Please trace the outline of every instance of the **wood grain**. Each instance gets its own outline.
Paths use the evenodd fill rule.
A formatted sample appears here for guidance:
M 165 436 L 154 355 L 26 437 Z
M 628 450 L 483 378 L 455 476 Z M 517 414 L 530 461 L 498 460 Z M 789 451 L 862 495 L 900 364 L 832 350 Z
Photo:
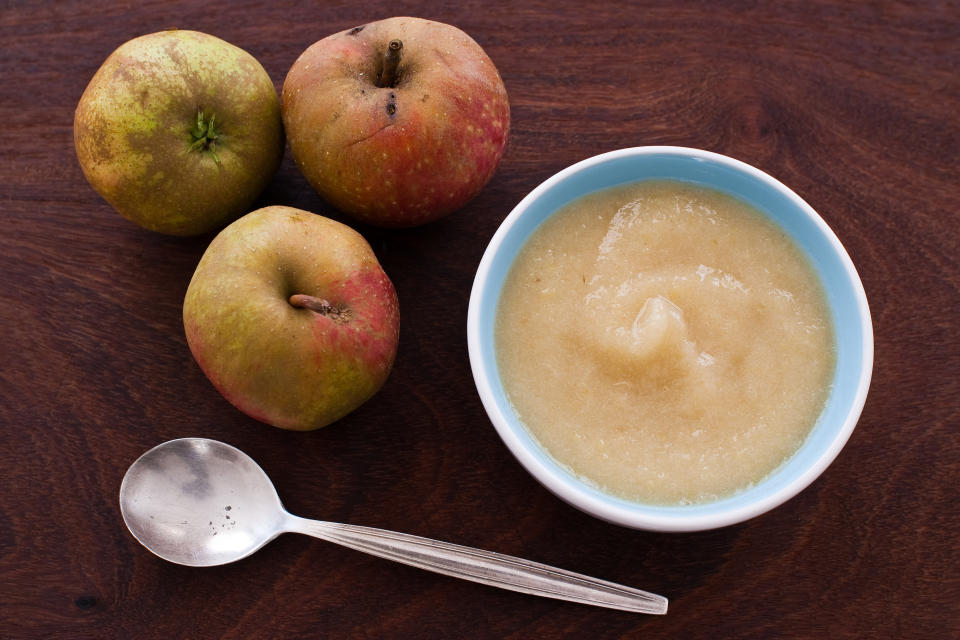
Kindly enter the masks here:
M 0 638 L 420 637 L 957 638 L 960 627 L 960 500 L 960 352 L 957 342 L 960 163 L 960 14 L 955 3 L 736 2 L 720 3 L 532 1 L 477 6 L 447 1 L 394 3 L 4 2 L 0 7 L 0 427 Z M 765 516 L 723 530 L 685 535 L 637 532 L 602 523 L 558 501 L 520 468 L 492 430 L 473 387 L 466 350 L 465 315 L 474 271 L 487 242 L 512 206 L 543 179 L 572 162 L 614 148 L 653 144 L 685 145 L 724 153 L 753 164 L 788 184 L 817 209 L 844 242 L 865 283 L 876 332 L 876 364 L 870 396 L 854 437 L 830 469 L 803 494 Z M 190 275 L 210 238 L 175 239 L 144 232 L 115 214 L 86 184 L 73 154 L 71 117 L 86 83 L 111 51 L 130 37 L 173 26 L 209 32 L 245 48 L 262 62 L 278 86 L 300 51 L 328 33 L 398 13 L 455 23 L 479 41 L 499 67 L 512 100 L 512 137 L 499 172 L 478 198 L 452 217 L 419 229 L 392 232 L 361 227 L 400 293 L 401 343 L 394 373 L 379 395 L 336 425 L 311 434 L 285 433 L 249 420 L 226 403 L 204 378 L 187 350 L 181 324 L 181 303 Z M 195 435 L 223 439 L 249 452 L 274 479 L 287 506 L 296 514 L 390 528 L 514 554 L 665 594 L 672 600 L 669 616 L 645 617 L 532 598 L 437 576 L 304 538 L 286 535 L 242 563 L 203 571 L 166 564 L 143 550 L 125 530 L 117 508 L 118 485 L 127 466 L 145 449 L 169 438 Z M 286 204 L 338 217 L 313 193 L 288 158 L 258 204 Z

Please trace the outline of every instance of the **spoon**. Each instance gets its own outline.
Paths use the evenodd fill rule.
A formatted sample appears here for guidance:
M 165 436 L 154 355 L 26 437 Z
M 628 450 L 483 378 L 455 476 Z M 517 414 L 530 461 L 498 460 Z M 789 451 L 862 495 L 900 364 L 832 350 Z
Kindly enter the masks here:
M 120 487 L 120 507 L 125 523 L 135 538 L 152 553 L 170 562 L 195 567 L 222 565 L 247 557 L 283 532 L 306 534 L 387 559 L 456 577 L 524 593 L 627 611 L 657 614 L 666 614 L 668 599 L 654 594 L 515 557 L 381 529 L 305 519 L 286 512 L 271 481 L 254 460 L 241 451 L 222 442 L 201 438 L 185 438 L 168 441 L 148 450 L 129 467 Z

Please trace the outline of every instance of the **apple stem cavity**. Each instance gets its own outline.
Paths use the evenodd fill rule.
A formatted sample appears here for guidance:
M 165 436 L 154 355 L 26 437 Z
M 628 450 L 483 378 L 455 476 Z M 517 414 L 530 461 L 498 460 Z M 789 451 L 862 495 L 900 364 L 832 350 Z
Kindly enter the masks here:
M 336 306 L 324 299 L 304 294 L 294 294 L 289 297 L 289 303 L 296 308 L 308 309 L 326 317 L 336 322 L 343 323 L 348 322 L 352 314 L 349 308 Z
M 391 88 L 396 86 L 399 79 L 398 70 L 403 46 L 402 41 L 398 39 L 394 39 L 389 42 L 384 59 L 384 64 L 382 70 L 378 79 L 377 86 L 381 88 Z
M 188 149 L 188 152 L 194 151 L 205 152 L 209 153 L 216 163 L 220 165 L 220 160 L 215 148 L 216 143 L 221 133 L 215 127 L 216 114 L 211 114 L 207 120 L 202 107 L 198 107 L 196 122 L 194 127 L 191 132 L 191 136 L 192 142 Z

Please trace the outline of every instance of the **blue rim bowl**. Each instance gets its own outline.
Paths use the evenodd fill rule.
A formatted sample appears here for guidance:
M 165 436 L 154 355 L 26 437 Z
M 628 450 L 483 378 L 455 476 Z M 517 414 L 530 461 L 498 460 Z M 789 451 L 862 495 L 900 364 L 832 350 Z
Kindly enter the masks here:
M 720 154 L 684 147 L 653 146 L 623 149 L 594 156 L 562 170 L 538 186 L 517 205 L 496 231 L 480 262 L 470 296 L 467 325 L 468 347 L 471 367 L 480 398 L 496 430 L 513 455 L 540 483 L 566 502 L 600 519 L 632 528 L 669 532 L 709 530 L 745 521 L 784 503 L 812 483 L 838 455 L 857 423 L 867 395 L 873 367 L 873 331 L 866 296 L 856 269 L 839 240 L 815 210 L 781 182 L 752 166 Z M 808 257 L 823 285 L 832 317 L 837 349 L 832 389 L 820 417 L 797 452 L 763 480 L 737 494 L 710 503 L 670 506 L 644 504 L 610 495 L 579 478 L 551 457 L 520 421 L 506 395 L 499 374 L 494 343 L 494 323 L 502 286 L 516 255 L 537 227 L 560 207 L 588 193 L 617 185 L 649 179 L 673 179 L 713 188 L 749 202 L 780 226 Z

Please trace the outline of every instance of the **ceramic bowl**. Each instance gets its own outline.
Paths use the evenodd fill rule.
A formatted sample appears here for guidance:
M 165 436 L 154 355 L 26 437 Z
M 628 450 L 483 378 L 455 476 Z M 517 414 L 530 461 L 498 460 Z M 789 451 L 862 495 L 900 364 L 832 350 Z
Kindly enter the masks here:
M 618 150 L 595 156 L 564 169 L 535 188 L 509 214 L 494 235 L 480 262 L 470 297 L 467 328 L 470 362 L 480 398 L 497 432 L 517 460 L 544 486 L 571 505 L 606 521 L 633 528 L 661 531 L 695 531 L 722 527 L 747 520 L 786 502 L 814 481 L 836 457 L 852 433 L 865 402 L 873 365 L 873 331 L 865 293 L 855 267 L 839 240 L 814 209 L 782 183 L 750 165 L 716 153 L 681 147 L 643 147 Z M 663 506 L 630 501 L 606 493 L 578 477 L 551 457 L 520 421 L 508 399 L 499 376 L 494 339 L 494 321 L 503 284 L 516 255 L 536 228 L 562 206 L 589 192 L 644 179 L 673 179 L 713 188 L 749 202 L 780 226 L 808 257 L 824 287 L 835 332 L 837 353 L 832 387 L 824 409 L 805 442 L 793 456 L 763 480 L 737 494 L 712 502 L 689 505 Z

